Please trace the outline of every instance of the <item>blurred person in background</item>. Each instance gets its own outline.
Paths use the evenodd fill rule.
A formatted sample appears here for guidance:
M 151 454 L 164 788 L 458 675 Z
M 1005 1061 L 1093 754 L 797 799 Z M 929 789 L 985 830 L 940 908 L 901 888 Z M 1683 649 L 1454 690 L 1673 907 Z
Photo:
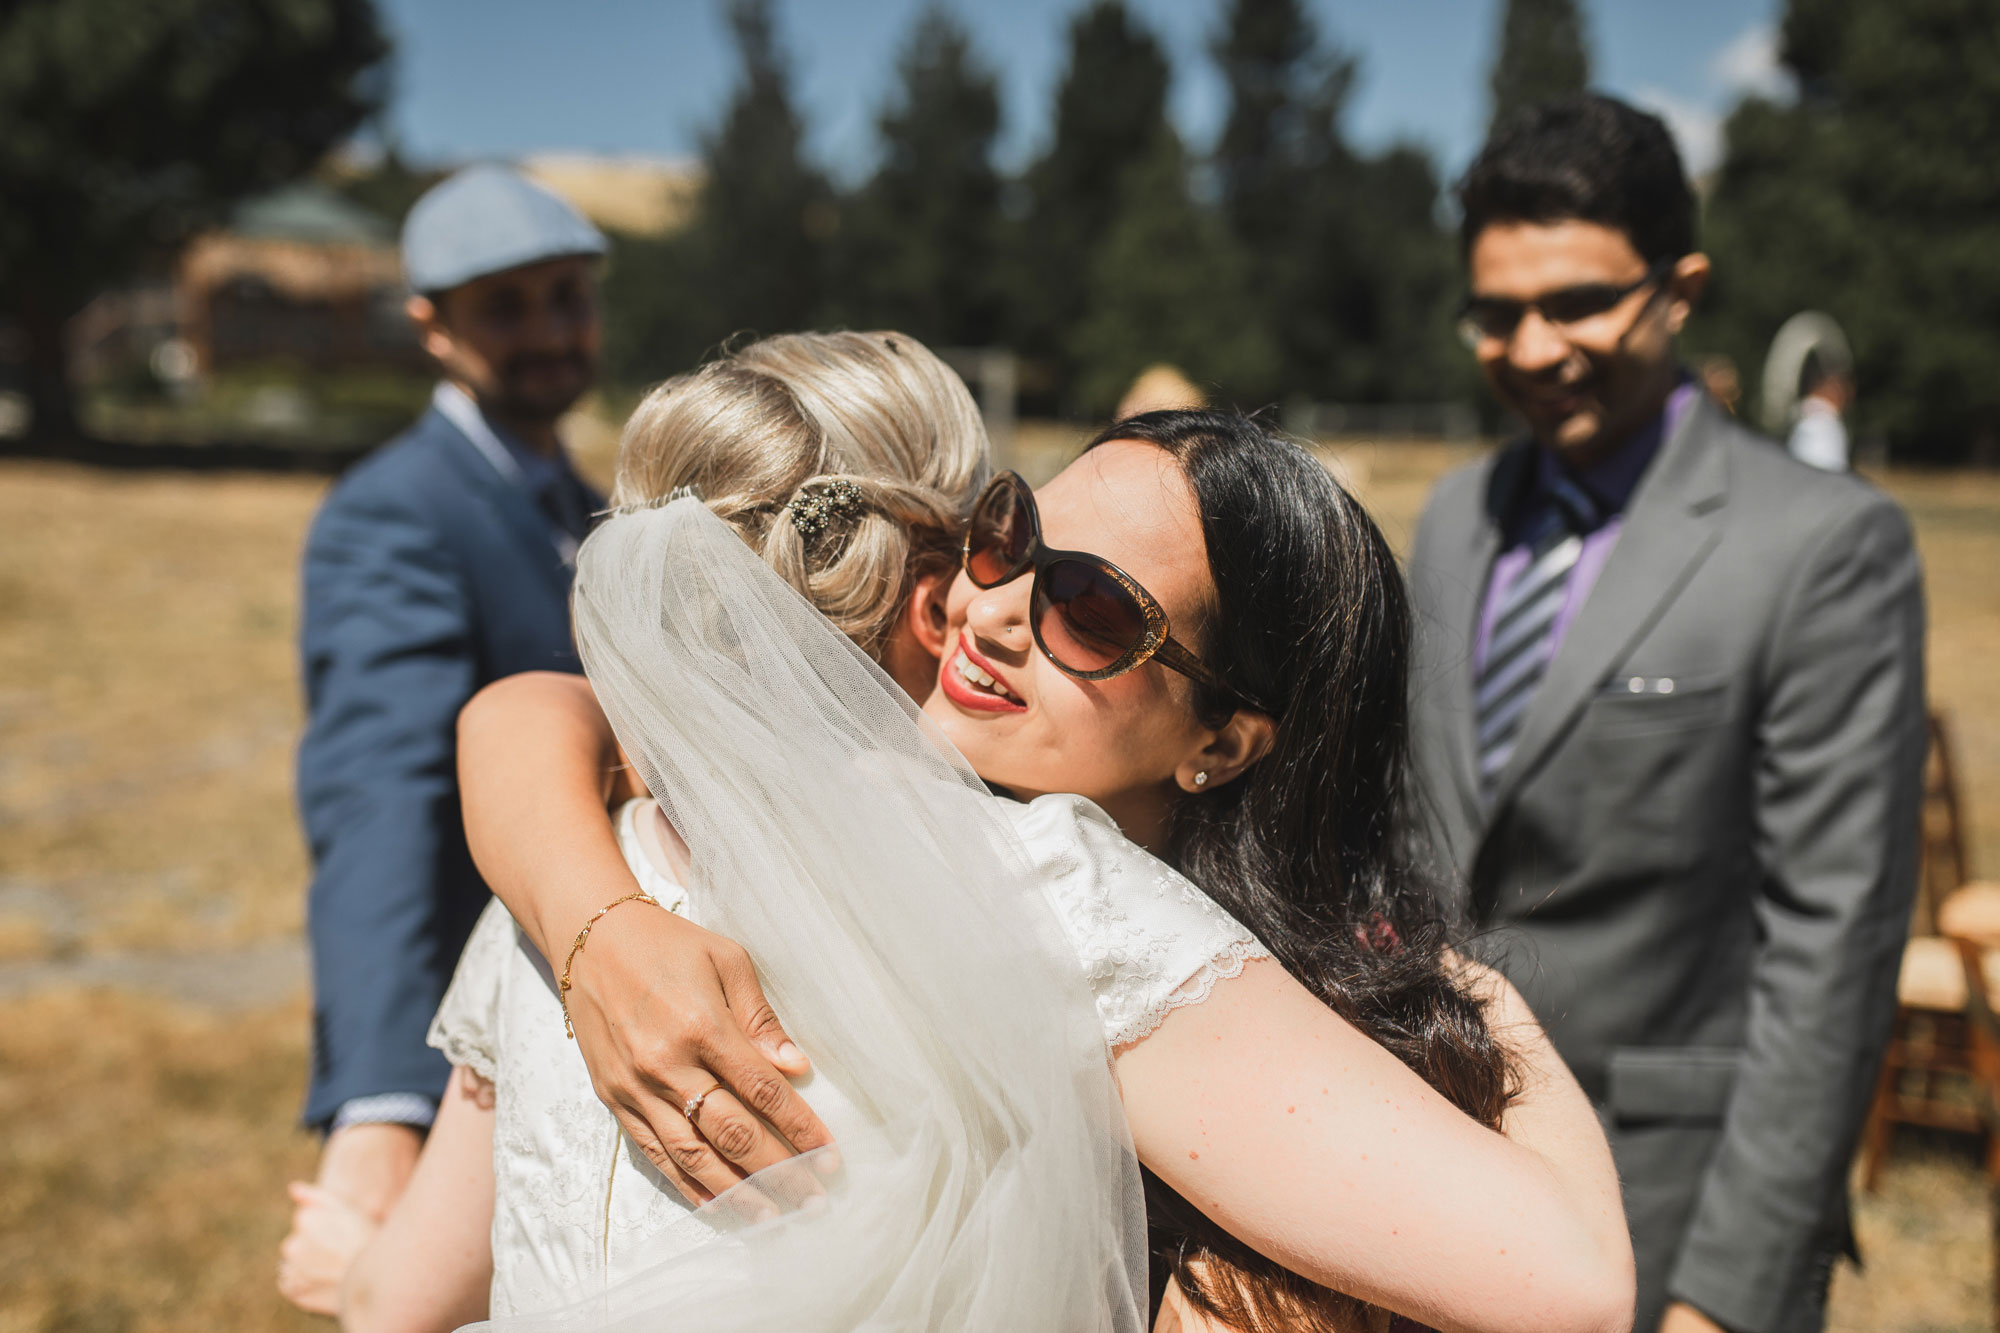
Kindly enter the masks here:
M 1536 106 L 1501 126 L 1459 185 L 1469 283 L 1463 331 L 1496 394 L 1527 421 L 1528 434 L 1438 484 L 1419 527 L 1410 567 L 1419 645 L 1413 687 L 1416 756 L 1437 853 L 1453 867 L 1496 964 L 1522 991 L 1599 1110 L 1618 1161 L 1638 1264 L 1639 1330 L 1818 1330 L 1832 1262 L 1852 1246 L 1844 1178 L 1886 1040 L 1914 885 L 1924 723 L 1922 579 L 1904 514 L 1864 482 L 1811 470 L 1734 423 L 1680 366 L 1674 340 L 1709 276 L 1680 159 L 1662 122 L 1606 97 L 1583 96 Z
M 455 174 L 413 207 L 401 239 L 411 317 L 443 376 L 427 413 L 335 486 L 314 520 L 305 550 L 302 655 L 310 718 L 297 762 L 298 798 L 315 865 L 307 910 L 314 976 L 313 1061 L 304 1121 L 327 1134 L 316 1185 L 293 1184 L 295 1203 L 325 1191 L 372 1217 L 383 1217 L 405 1186 L 450 1071 L 424 1037 L 473 924 L 490 897 L 467 852 L 455 770 L 455 723 L 463 703 L 495 678 L 534 669 L 578 670 L 567 607 L 575 552 L 602 500 L 571 470 L 556 424 L 595 381 L 601 340 L 594 282 L 605 238 L 563 200 L 502 167 L 481 166 Z M 280 1289 L 302 1307 L 331 1313 L 335 1294 L 325 1275 L 298 1261 L 297 1218 L 280 1260 Z
M 1148 412 L 1162 410 L 1199 409 L 1208 406 L 1206 397 L 1178 367 L 1165 363 L 1157 363 L 1142 371 L 1126 390 L 1113 414 L 1113 420 L 1122 420 Z
M 1712 355 L 1702 359 L 1696 368 L 1703 387 L 1716 402 L 1733 416 L 1737 415 L 1742 394 L 1740 374 L 1733 359 L 1724 355 Z
M 1786 446 L 1793 457 L 1825 472 L 1847 472 L 1850 467 L 1849 439 L 1843 416 L 1853 400 L 1853 384 L 1849 373 L 1829 366 L 1815 356 L 1809 357 L 1802 379 L 1803 392 Z

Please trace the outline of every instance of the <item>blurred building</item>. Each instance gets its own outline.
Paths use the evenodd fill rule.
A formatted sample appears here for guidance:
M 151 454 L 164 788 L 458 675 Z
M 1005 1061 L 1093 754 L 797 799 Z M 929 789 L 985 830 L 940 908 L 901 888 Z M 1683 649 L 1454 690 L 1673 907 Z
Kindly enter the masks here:
M 71 322 L 72 366 L 79 385 L 138 380 L 190 383 L 239 367 L 274 366 L 317 372 L 375 369 L 428 373 L 428 367 L 403 308 L 407 296 L 398 253 L 398 224 L 321 181 L 308 179 L 238 205 L 224 226 L 195 238 L 166 270 L 99 295 Z M 700 190 L 701 172 L 694 164 L 643 158 L 552 154 L 523 161 L 523 172 L 564 196 L 600 226 L 629 234 L 659 237 L 686 225 Z M 351 179 L 361 172 L 335 164 L 333 180 Z
M 70 330 L 74 371 L 81 383 L 101 382 L 134 371 L 181 382 L 239 366 L 272 363 L 318 371 L 368 367 L 420 370 L 424 360 L 402 306 L 405 298 L 393 224 L 328 188 L 310 180 L 246 202 L 236 209 L 226 226 L 196 238 L 181 252 L 168 273 L 101 294 L 73 319 Z
M 173 281 L 180 337 L 190 351 L 197 374 L 238 365 L 278 360 L 318 371 L 391 364 L 420 369 L 424 360 L 403 307 L 406 296 L 392 224 L 321 184 L 305 182 L 243 204 L 225 229 L 200 237 L 183 252 Z

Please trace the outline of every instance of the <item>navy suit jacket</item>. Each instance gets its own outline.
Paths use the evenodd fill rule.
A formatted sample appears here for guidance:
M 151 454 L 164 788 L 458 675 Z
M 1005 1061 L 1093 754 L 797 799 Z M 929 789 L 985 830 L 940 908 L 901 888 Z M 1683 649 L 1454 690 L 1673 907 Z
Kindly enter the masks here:
M 310 721 L 298 755 L 298 798 L 315 865 L 308 914 L 315 992 L 312 1074 L 304 1120 L 322 1126 L 351 1098 L 393 1092 L 441 1095 L 449 1066 L 424 1038 L 475 919 L 489 897 L 466 848 L 456 778 L 455 729 L 458 712 L 480 687 L 505 675 L 536 669 L 579 670 L 568 623 L 570 572 L 557 553 L 548 519 L 521 487 L 504 478 L 459 430 L 434 409 L 344 477 L 326 498 L 312 526 L 305 551 L 302 653 Z

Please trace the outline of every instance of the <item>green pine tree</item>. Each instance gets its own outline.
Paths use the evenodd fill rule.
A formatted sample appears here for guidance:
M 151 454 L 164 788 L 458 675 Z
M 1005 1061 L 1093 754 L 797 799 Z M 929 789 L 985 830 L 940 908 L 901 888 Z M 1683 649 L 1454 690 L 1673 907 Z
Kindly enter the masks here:
M 1070 334 L 1086 314 L 1085 291 L 1088 271 L 1118 212 L 1118 185 L 1125 171 L 1152 151 L 1167 128 L 1166 103 L 1170 69 L 1159 43 L 1135 21 L 1120 0 L 1097 0 L 1070 24 L 1068 61 L 1056 95 L 1053 139 L 1047 151 L 1029 168 L 1024 183 L 1028 206 L 1014 235 L 1009 276 L 1015 345 L 1040 373 L 1041 397 L 1050 405 L 1064 402 L 1076 366 L 1070 354 Z M 1023 387 L 1035 395 L 1033 377 Z
M 1225 217 L 1248 266 L 1250 310 L 1274 359 L 1270 378 L 1282 396 L 1358 401 L 1429 400 L 1455 395 L 1463 377 L 1446 313 L 1453 281 L 1451 244 L 1435 217 L 1438 187 L 1434 170 L 1420 150 L 1399 147 L 1376 159 L 1358 153 L 1348 144 L 1341 121 L 1359 68 L 1354 57 L 1324 41 L 1300 0 L 1233 0 L 1213 50 L 1230 92 L 1230 112 L 1213 158 Z
M 1225 216 L 1249 263 L 1251 311 L 1274 349 L 1276 377 L 1286 396 L 1334 396 L 1346 338 L 1341 327 L 1347 289 L 1366 287 L 1365 261 L 1345 230 L 1346 199 L 1357 188 L 1360 164 L 1340 134 L 1340 115 L 1356 74 L 1356 63 L 1339 52 L 1322 52 L 1318 31 L 1299 0 L 1233 0 L 1212 50 L 1230 91 L 1230 110 L 1213 158 Z
M 1269 390 L 1272 350 L 1250 307 L 1248 266 L 1221 220 L 1190 196 L 1185 150 L 1171 128 L 1162 125 L 1152 146 L 1120 174 L 1110 225 L 1089 259 L 1084 289 L 1086 316 L 1070 331 L 1069 350 L 1077 367 L 1076 403 L 1091 416 L 1107 415 L 1139 372 L 1158 361 L 1173 364 L 1218 398 L 1254 402 Z
M 0 309 L 16 320 L 25 344 L 32 429 L 46 439 L 74 439 L 77 427 L 64 329 L 69 317 L 93 296 L 217 221 L 239 200 L 301 176 L 382 105 L 388 43 L 369 0 L 18 0 L 0 7 L 0 230 Z
M 839 223 L 832 190 L 822 174 L 804 158 L 803 128 L 792 92 L 792 69 L 778 39 L 772 0 L 729 0 L 728 17 L 742 65 L 741 82 L 719 126 L 704 138 L 704 180 L 697 215 L 687 235 L 706 300 L 710 337 L 720 338 L 740 330 L 766 335 L 811 327 L 820 312 L 826 245 Z
M 1234 0 L 1212 50 L 1230 92 L 1229 114 L 1213 156 L 1227 213 L 1238 239 L 1259 252 L 1290 246 L 1301 185 L 1352 166 L 1352 156 L 1338 134 L 1337 123 L 1357 71 L 1356 61 L 1339 52 L 1323 52 L 1316 28 L 1300 0 Z
M 1857 353 L 1857 426 L 1887 438 L 1899 453 L 1940 460 L 2000 457 L 2000 193 L 1991 129 L 2000 126 L 2000 11 L 1987 0 L 1793 0 L 1784 25 L 1782 59 L 1798 80 L 1800 96 L 1789 104 L 1750 98 L 1725 126 L 1725 158 L 1706 211 L 1706 244 L 1716 261 L 1716 277 L 1695 340 L 1734 356 L 1752 384 L 1775 328 L 1798 309 L 1824 309 L 1842 323 Z
M 1337 220 L 1326 224 L 1326 234 L 1343 238 L 1352 256 L 1334 267 L 1337 324 L 1341 337 L 1327 383 L 1330 398 L 1352 402 L 1433 402 L 1478 397 L 1477 372 L 1457 339 L 1454 316 L 1463 285 L 1454 235 L 1438 223 L 1439 178 L 1427 150 L 1403 144 L 1361 162 L 1352 191 L 1335 201 Z
M 1576 0 L 1506 0 L 1501 26 L 1499 48 L 1490 79 L 1493 125 L 1521 107 L 1552 98 L 1582 92 L 1589 86 L 1590 70 L 1583 24 Z
M 792 70 L 779 41 L 771 0 L 727 0 L 725 11 L 741 64 L 741 76 L 724 116 L 703 138 L 703 185 L 687 228 L 667 237 L 614 236 L 604 287 L 607 365 L 612 380 L 629 385 L 649 383 L 686 369 L 729 339 L 802 330 L 822 322 L 829 248 L 841 218 L 831 185 L 804 156 L 804 132 L 792 92 Z
M 689 230 L 662 237 L 609 233 L 610 251 L 601 286 L 605 376 L 614 385 L 632 388 L 649 385 L 691 368 L 735 328 L 724 314 L 716 279 L 705 267 L 697 239 Z
M 883 152 L 881 165 L 845 211 L 834 277 L 834 322 L 904 330 L 936 346 L 985 345 L 1001 338 L 998 263 L 1001 182 L 991 157 L 1000 119 L 997 80 L 976 58 L 964 26 L 934 2 L 923 11 L 898 62 L 900 92 L 878 119 Z

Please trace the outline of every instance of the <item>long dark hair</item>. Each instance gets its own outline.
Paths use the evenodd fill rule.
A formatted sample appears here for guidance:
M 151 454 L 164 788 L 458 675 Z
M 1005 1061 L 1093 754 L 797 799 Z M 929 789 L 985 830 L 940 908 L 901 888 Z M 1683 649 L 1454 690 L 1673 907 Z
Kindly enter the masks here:
M 1200 636 L 1200 654 L 1232 686 L 1279 709 L 1273 749 L 1231 784 L 1178 801 L 1170 817 L 1165 857 L 1260 938 L 1289 973 L 1474 1118 L 1496 1128 L 1510 1096 L 1510 1069 L 1478 1003 L 1449 973 L 1442 953 L 1455 937 L 1440 894 L 1415 871 L 1407 840 L 1409 604 L 1394 554 L 1363 507 L 1303 448 L 1242 414 L 1220 411 L 1161 411 L 1118 421 L 1090 444 L 1138 439 L 1173 456 L 1199 503 L 1215 597 Z M 1147 1177 L 1155 1304 L 1171 1274 L 1194 1306 L 1241 1330 L 1349 1329 L 1362 1326 L 1365 1305 L 1302 1279 L 1235 1240 L 1154 1177 Z M 1197 686 L 1196 711 L 1219 726 L 1237 706 L 1223 691 Z

